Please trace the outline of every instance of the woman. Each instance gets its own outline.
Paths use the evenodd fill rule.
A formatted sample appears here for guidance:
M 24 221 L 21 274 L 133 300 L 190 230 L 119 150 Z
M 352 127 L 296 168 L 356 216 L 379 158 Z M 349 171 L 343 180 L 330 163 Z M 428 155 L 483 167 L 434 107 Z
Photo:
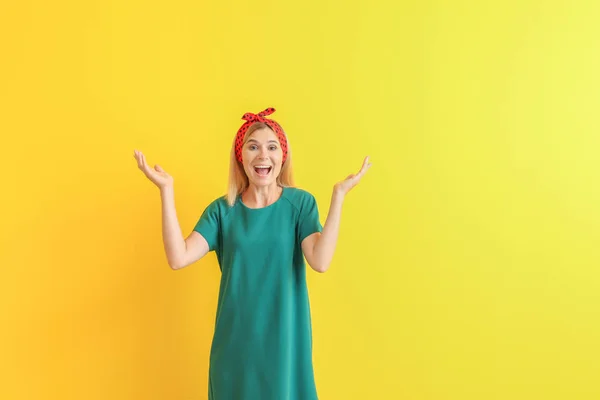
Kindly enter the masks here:
M 333 256 L 338 234 L 342 205 L 345 195 L 355 186 L 370 167 L 367 156 L 360 171 L 335 184 L 326 223 L 321 227 L 316 201 L 310 193 L 294 187 L 291 166 L 291 151 L 285 134 L 279 123 L 265 117 L 276 111 L 270 108 L 258 114 L 247 113 L 242 117 L 246 121 L 239 129 L 232 145 L 228 194 L 213 201 L 204 211 L 190 235 L 183 239 L 175 211 L 172 177 L 158 165 L 151 169 L 140 151 L 134 151 L 138 166 L 150 180 L 160 188 L 162 202 L 164 247 L 170 267 L 176 270 L 196 262 L 210 251 L 215 251 L 222 272 L 214 333 L 210 356 L 209 400 L 312 400 L 317 398 L 312 362 L 312 334 L 304 257 L 312 269 L 318 272 L 326 272 Z

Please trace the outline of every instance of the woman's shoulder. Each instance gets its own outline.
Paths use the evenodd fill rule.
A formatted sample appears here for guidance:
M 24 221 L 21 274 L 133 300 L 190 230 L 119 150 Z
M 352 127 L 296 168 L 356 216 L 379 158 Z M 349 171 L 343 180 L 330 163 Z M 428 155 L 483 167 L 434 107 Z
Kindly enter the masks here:
M 312 195 L 310 192 L 304 189 L 297 187 L 286 187 L 285 190 L 285 194 L 289 197 L 294 197 L 298 198 L 307 197 L 311 197 Z
M 205 208 L 205 212 L 209 212 L 216 213 L 223 215 L 227 212 L 230 207 L 228 205 L 226 196 L 219 196 L 211 201 Z
M 284 190 L 283 195 L 288 201 L 297 207 L 301 208 L 304 204 L 309 203 L 315 201 L 314 196 L 308 191 L 304 189 L 296 187 L 286 187 Z

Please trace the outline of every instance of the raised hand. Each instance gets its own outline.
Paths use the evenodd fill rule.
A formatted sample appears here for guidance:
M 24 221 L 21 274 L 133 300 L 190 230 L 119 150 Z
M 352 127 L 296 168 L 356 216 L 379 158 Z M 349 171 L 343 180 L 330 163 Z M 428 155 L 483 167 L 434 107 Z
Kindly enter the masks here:
M 159 165 L 155 165 L 154 168 L 150 168 L 146 162 L 144 154 L 140 151 L 134 149 L 134 157 L 137 161 L 139 169 L 144 173 L 147 178 L 151 181 L 160 189 L 173 185 L 173 177 L 164 171 Z
M 358 173 L 349 175 L 346 179 L 338 183 L 334 186 L 334 190 L 337 194 L 341 195 L 345 195 L 360 182 L 361 179 L 371 166 L 371 163 L 369 163 L 369 157 L 366 157 L 360 170 Z

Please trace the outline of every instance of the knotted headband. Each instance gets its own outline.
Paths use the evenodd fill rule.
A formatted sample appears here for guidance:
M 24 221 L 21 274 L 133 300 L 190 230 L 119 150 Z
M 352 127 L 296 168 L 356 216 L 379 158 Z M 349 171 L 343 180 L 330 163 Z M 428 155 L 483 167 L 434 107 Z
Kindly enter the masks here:
M 253 124 L 261 122 L 264 123 L 272 129 L 278 137 L 283 153 L 282 164 L 285 163 L 287 156 L 287 140 L 281 126 L 275 121 L 271 119 L 265 118 L 265 116 L 270 115 L 275 112 L 275 109 L 271 107 L 257 114 L 247 113 L 243 115 L 242 119 L 246 121 L 238 130 L 235 140 L 235 154 L 238 161 L 242 164 L 242 149 L 244 142 L 244 138 L 247 131 Z

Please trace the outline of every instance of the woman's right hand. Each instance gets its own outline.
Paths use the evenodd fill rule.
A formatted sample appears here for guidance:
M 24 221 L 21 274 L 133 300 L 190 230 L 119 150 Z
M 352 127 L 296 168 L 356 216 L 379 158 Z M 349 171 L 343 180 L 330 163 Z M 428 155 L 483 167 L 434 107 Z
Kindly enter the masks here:
M 153 169 L 149 167 L 142 152 L 134 149 L 134 157 L 137 161 L 139 169 L 145 174 L 147 178 L 155 184 L 161 190 L 165 188 L 173 185 L 173 177 L 164 171 L 159 165 L 155 165 Z

